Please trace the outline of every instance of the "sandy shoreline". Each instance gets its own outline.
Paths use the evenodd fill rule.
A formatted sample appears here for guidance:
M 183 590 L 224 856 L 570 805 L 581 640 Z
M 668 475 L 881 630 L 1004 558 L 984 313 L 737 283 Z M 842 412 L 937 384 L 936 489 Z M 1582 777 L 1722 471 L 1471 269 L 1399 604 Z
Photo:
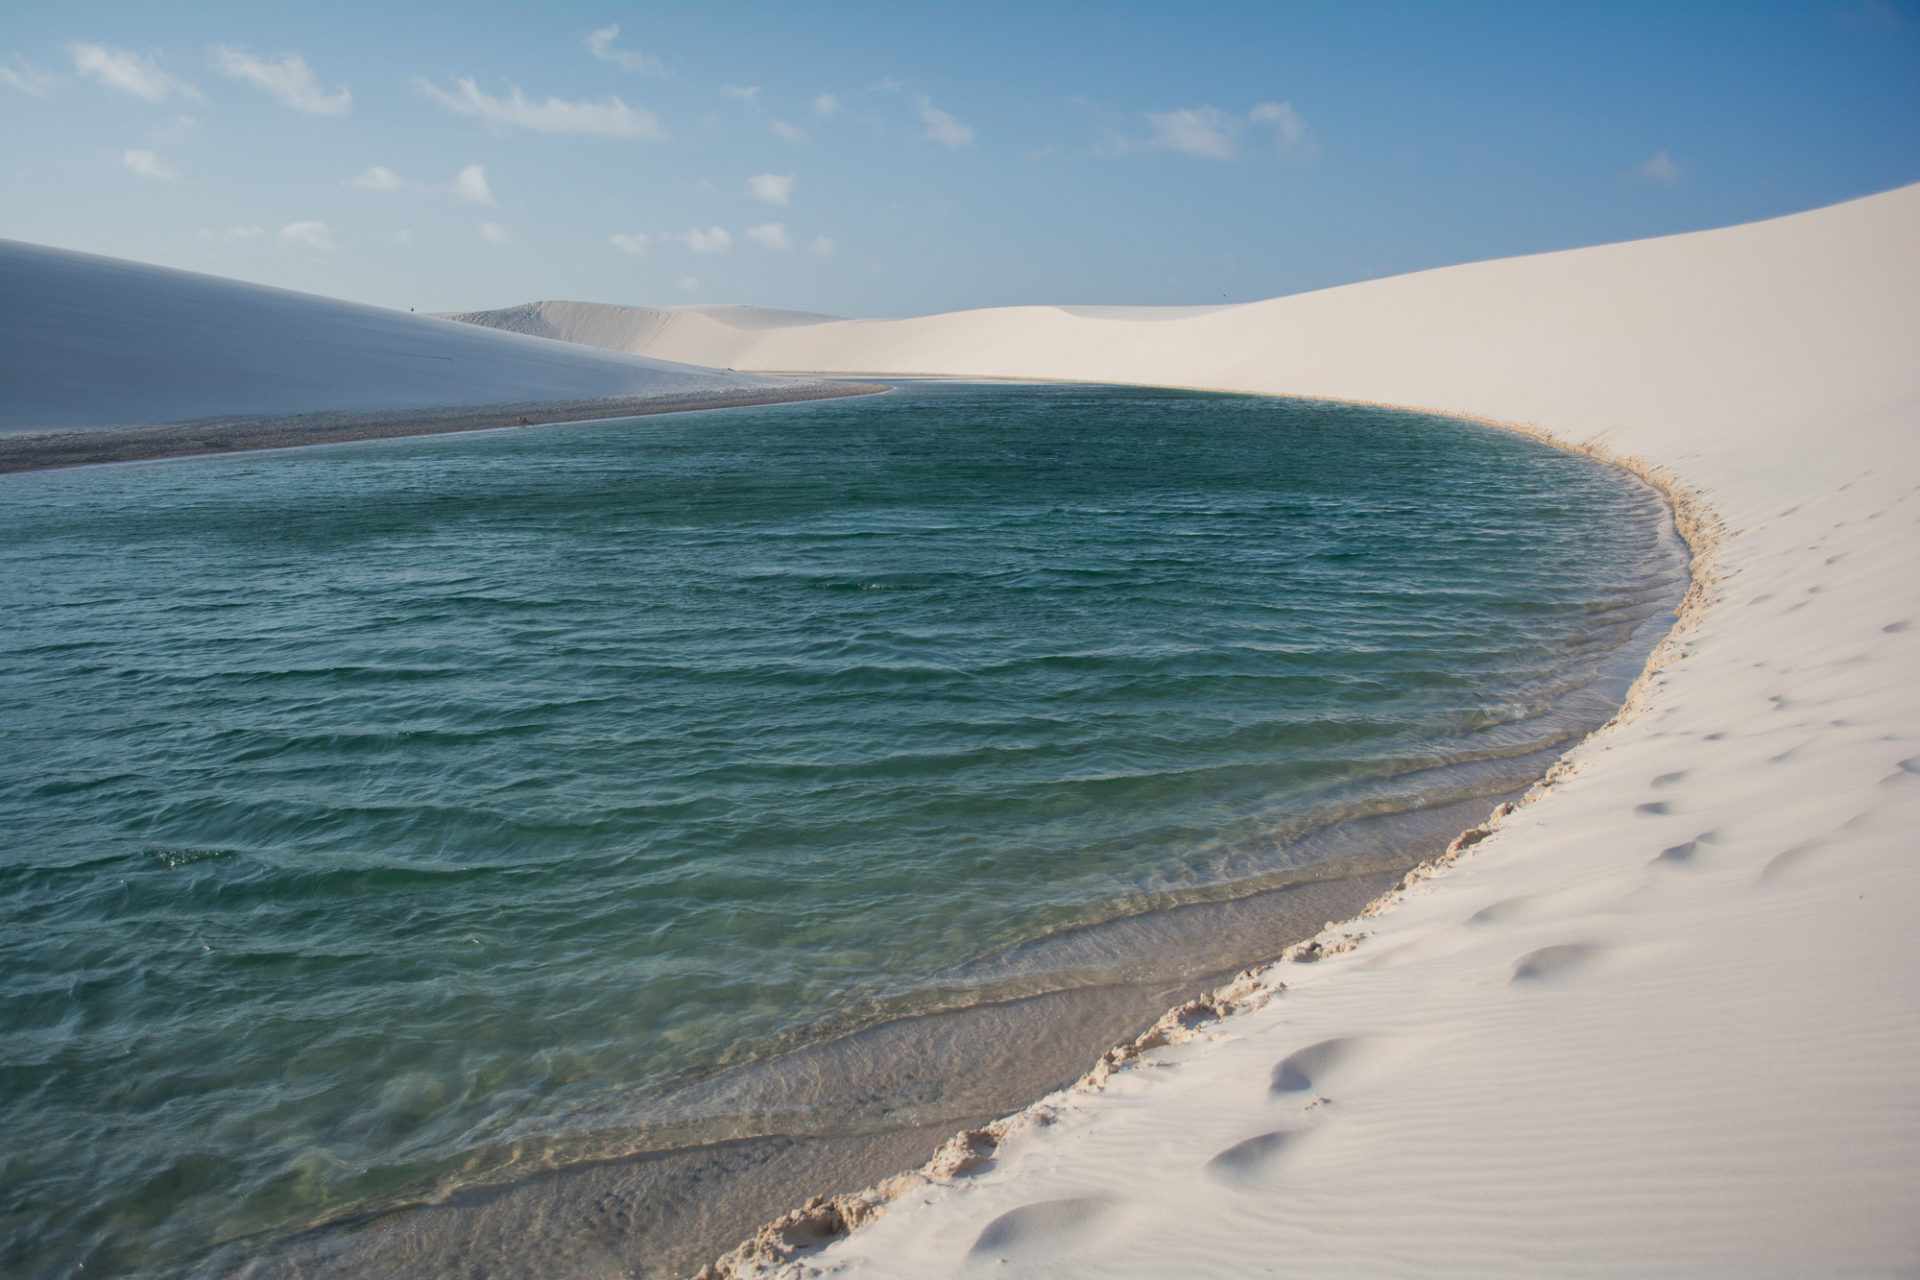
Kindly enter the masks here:
M 1209 1035 L 1218 1022 L 1262 1009 L 1284 990 L 1295 965 L 1314 964 L 1350 950 L 1367 933 L 1367 922 L 1397 907 L 1413 887 L 1444 872 L 1526 807 L 1542 800 L 1572 774 L 1575 755 L 1645 709 L 1648 689 L 1659 672 L 1678 657 L 1685 637 L 1714 596 L 1714 554 L 1725 531 L 1706 499 L 1638 458 L 1616 458 L 1603 449 L 1562 441 L 1529 425 L 1455 416 L 1460 420 L 1511 432 L 1630 472 L 1660 495 L 1690 556 L 1686 591 L 1612 716 L 1580 740 L 1531 785 L 1502 799 L 1448 841 L 1444 849 L 1413 864 L 1380 893 L 1349 899 L 1350 910 L 1332 909 L 1324 925 L 1284 937 L 1277 957 L 1253 963 L 1215 986 L 1169 1007 L 1137 1037 L 1116 1044 L 1072 1084 L 976 1127 L 963 1128 L 948 1136 L 924 1163 L 877 1180 L 855 1192 L 817 1194 L 766 1224 L 695 1273 L 693 1280 L 741 1280 L 786 1275 L 818 1251 L 884 1216 L 894 1203 L 927 1189 L 942 1187 L 990 1165 L 1001 1143 L 1053 1123 L 1077 1096 L 1100 1094 L 1117 1074 L 1152 1067 L 1154 1052 L 1185 1045 Z M 1345 883 L 1358 887 L 1379 877 L 1354 877 Z M 1408 406 L 1376 406 L 1427 413 L 1438 411 Z
M 581 422 L 874 394 L 888 388 L 870 383 L 811 380 L 786 387 L 661 396 L 643 395 L 576 400 L 354 413 L 309 413 L 285 415 L 231 416 L 149 426 L 0 435 L 0 473 L 28 471 L 347 442 Z
M 557 337 L 738 368 L 1083 379 L 1411 405 L 1531 430 L 1662 477 L 1715 555 L 1687 607 L 1691 623 L 1632 699 L 1637 713 L 1570 753 L 1551 789 L 1495 823 L 1465 857 L 1411 883 L 1393 908 L 1316 938 L 1312 963 L 1285 962 L 1283 988 L 1245 990 L 1237 1017 L 1188 1011 L 1198 1038 L 1124 1055 L 1129 1068 L 1044 1102 L 992 1144 L 961 1142 L 909 1196 L 883 1208 L 814 1206 L 741 1261 L 791 1275 L 944 1275 L 1241 1276 L 1272 1267 L 1371 1275 L 1890 1275 L 1920 1266 L 1908 1190 L 1920 1176 L 1920 941 L 1910 924 L 1920 905 L 1920 652 L 1920 186 L 1802 214 L 1703 233 L 1469 265 L 1156 321 L 1027 306 L 894 321 L 735 328 L 720 314 L 670 313 L 640 324 L 617 308 L 540 304 Z
M 1460 787 L 1458 775 L 1428 776 L 1425 806 L 1388 814 L 1358 812 L 1288 842 L 1312 863 L 1340 848 L 1377 850 L 1363 872 L 1163 906 L 1022 943 L 1015 957 L 989 956 L 940 986 L 979 992 L 974 1002 L 814 1026 L 800 1044 L 646 1106 L 644 1126 L 630 1134 L 616 1128 L 558 1160 L 491 1175 L 446 1196 L 439 1190 L 270 1242 L 248 1239 L 215 1251 L 177 1274 L 216 1277 L 244 1263 L 263 1278 L 329 1268 L 348 1273 L 406 1273 L 421 1257 L 483 1257 L 501 1273 L 576 1274 L 581 1258 L 616 1257 L 638 1276 L 688 1275 L 796 1203 L 795 1189 L 851 1192 L 927 1162 L 960 1131 L 973 1133 L 1080 1077 L 1111 1045 L 1134 1040 L 1170 1007 L 1203 998 L 1247 965 L 1263 965 L 1331 919 L 1347 919 L 1499 801 L 1517 798 L 1560 752 L 1551 744 L 1499 767 L 1503 783 L 1436 804 L 1435 789 Z M 1662 608 L 1593 661 L 1590 682 L 1564 691 L 1550 715 L 1562 743 L 1604 719 L 1669 623 Z M 1678 601 L 1670 528 L 1656 563 Z M 581 1205 L 627 1205 L 617 1232 Z M 1055 974 L 1107 973 L 1096 985 L 1057 986 Z M 569 1224 L 545 1235 L 524 1230 L 533 1219 Z M 1648 493 L 1648 512 L 1667 516 L 1665 505 Z

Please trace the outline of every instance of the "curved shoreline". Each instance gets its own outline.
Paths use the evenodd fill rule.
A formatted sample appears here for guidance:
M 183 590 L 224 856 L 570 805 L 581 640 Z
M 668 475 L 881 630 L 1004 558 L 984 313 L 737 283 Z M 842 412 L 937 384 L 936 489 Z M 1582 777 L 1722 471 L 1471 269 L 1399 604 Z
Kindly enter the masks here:
M 883 384 L 815 379 L 785 387 L 720 391 L 702 394 L 660 394 L 384 411 L 229 416 L 147 426 L 84 429 L 0 435 L 0 473 L 20 472 L 364 441 L 583 422 L 727 408 L 757 406 L 874 394 L 890 389 Z
M 1910 356 L 1920 331 L 1920 185 L 1801 214 L 1696 234 L 1454 267 L 1149 324 L 1116 325 L 1028 308 L 758 333 L 688 323 L 645 352 L 759 368 L 919 370 L 960 375 L 1120 380 L 1454 409 L 1451 416 L 1515 423 L 1573 446 L 1632 457 L 1685 501 L 1677 514 L 1710 550 L 1678 629 L 1609 732 L 1572 751 L 1555 787 L 1498 820 L 1473 854 L 1404 889 L 1398 904 L 1289 970 L 1285 997 L 1202 1029 L 1210 1043 L 1162 1054 L 1101 1090 L 1067 1096 L 1051 1124 L 1019 1127 L 972 1177 L 932 1184 L 789 1275 L 949 1275 L 999 1256 L 1005 1274 L 1244 1275 L 1268 1266 L 1392 1275 L 1900 1273 L 1920 1252 L 1900 1189 L 1920 1173 L 1920 1103 L 1910 1090 L 1920 1031 L 1908 1012 L 1920 995 L 1920 869 L 1910 851 L 1920 807 L 1920 543 L 1920 369 Z M 1270 1093 L 1269 1072 L 1327 1045 L 1358 1046 L 1321 1095 Z M 1239 1187 L 1214 1175 L 1249 1157 L 1255 1137 L 1281 1153 Z
M 1368 934 L 1364 922 L 1386 914 L 1403 901 L 1409 889 L 1472 854 L 1473 848 L 1507 823 L 1514 813 L 1546 796 L 1576 771 L 1575 754 L 1646 710 L 1648 690 L 1656 675 L 1681 656 L 1685 639 L 1717 599 L 1715 557 L 1725 533 L 1724 524 L 1704 494 L 1642 458 L 1617 456 L 1599 445 L 1568 442 L 1536 426 L 1418 406 L 1341 399 L 1350 404 L 1427 414 L 1503 430 L 1623 470 L 1647 484 L 1664 502 L 1689 553 L 1688 589 L 1675 607 L 1675 622 L 1655 644 L 1612 717 L 1571 745 L 1518 799 L 1496 805 L 1485 819 L 1461 831 L 1440 854 L 1419 861 L 1388 889 L 1342 920 L 1329 920 L 1320 931 L 1285 946 L 1278 959 L 1244 968 L 1229 981 L 1167 1010 L 1143 1034 L 1107 1050 L 1092 1069 L 1073 1082 L 985 1125 L 956 1131 L 927 1162 L 850 1193 L 812 1195 L 796 1208 L 772 1220 L 694 1274 L 691 1280 L 761 1280 L 884 1217 L 894 1202 L 923 1188 L 954 1183 L 988 1164 L 1001 1143 L 1018 1133 L 1051 1125 L 1072 1097 L 1099 1092 L 1116 1074 L 1146 1068 L 1150 1051 L 1184 1044 L 1217 1028 L 1216 1024 L 1259 1010 L 1285 989 L 1288 967 L 1348 952 Z
M 854 1035 L 866 1044 L 853 1053 L 800 1054 L 802 1071 L 837 1058 L 905 1063 L 898 1079 L 923 1108 L 915 1119 L 946 1118 L 897 1133 L 872 1132 L 860 1121 L 842 1137 L 816 1123 L 765 1122 L 721 1127 L 723 1150 L 700 1150 L 701 1134 L 692 1129 L 645 1138 L 645 1149 L 614 1150 L 618 1143 L 595 1143 L 560 1162 L 526 1162 L 509 1176 L 461 1183 L 459 1200 L 497 1193 L 533 1203 L 555 1196 L 572 1203 L 598 1200 L 609 1183 L 632 1193 L 636 1216 L 657 1215 L 655 1204 L 701 1198 L 701 1218 L 720 1219 L 716 1200 L 748 1201 L 714 1182 L 721 1169 L 752 1161 L 750 1212 L 730 1215 L 722 1232 L 699 1232 L 695 1248 L 660 1257 L 686 1275 L 755 1224 L 790 1206 L 785 1194 L 794 1188 L 850 1190 L 923 1161 L 956 1128 L 980 1126 L 1074 1080 L 1114 1044 L 1135 1037 L 1169 1007 L 1203 995 L 1245 965 L 1266 963 L 1329 919 L 1349 917 L 1417 860 L 1439 852 L 1459 829 L 1536 779 L 1565 748 L 1607 717 L 1668 623 L 1685 584 L 1686 553 L 1673 532 L 1669 506 L 1635 482 L 1552 461 L 1530 446 L 1500 443 L 1469 424 L 1433 423 L 1435 441 L 1484 451 L 1487 469 L 1502 471 L 1508 461 L 1582 472 L 1581 486 L 1623 495 L 1622 516 L 1640 531 L 1627 555 L 1608 558 L 1643 580 L 1633 594 L 1643 604 L 1604 648 L 1578 661 L 1579 675 L 1527 718 L 1553 726 L 1514 768 L 1501 768 L 1497 787 L 1430 775 L 1415 785 L 1423 799 L 1411 824 L 1349 816 L 1339 828 L 1382 854 L 1378 871 L 1253 895 L 1281 905 L 1261 909 L 1241 891 L 1230 905 L 1210 901 L 1171 907 L 1192 923 L 1134 926 L 1131 915 L 1099 946 L 1125 963 L 1128 988 L 1148 999 L 1128 998 L 1127 1013 L 1104 1029 L 1082 1009 L 1113 1006 L 1105 992 L 1076 988 L 985 1019 L 910 1016 L 900 1021 L 950 1025 L 935 1034 L 940 1056 L 963 1076 L 954 1104 L 929 1102 L 922 1088 L 930 1079 L 923 1033 Z M 437 1192 L 297 1233 L 286 1243 L 311 1257 L 325 1253 L 328 1232 L 369 1226 L 430 1242 L 428 1254 L 452 1247 L 460 1211 Z M 237 1250 L 224 1249 L 177 1274 L 220 1275 Z M 853 1163 L 841 1157 L 859 1142 L 871 1142 L 876 1155 L 851 1179 L 839 1175 Z M 1167 956 L 1145 980 L 1128 956 Z M 423 1209 L 423 1226 L 403 1226 L 395 1210 Z M 1260 416 L 1293 417 L 1288 406 L 1272 403 Z M 564 1232 L 550 1244 L 559 1257 L 572 1251 Z M 1203 967 L 1186 963 L 1196 946 L 1211 961 Z M 865 1093 L 858 1080 L 838 1086 L 838 1092 Z M 886 1062 L 866 1077 L 884 1083 Z M 1165 921 L 1168 906 L 1156 905 L 1151 916 Z M 1269 933 L 1257 926 L 1263 918 L 1280 925 Z M 820 1146 L 819 1160 L 801 1149 Z M 1461 470 L 1462 483 L 1481 469 Z

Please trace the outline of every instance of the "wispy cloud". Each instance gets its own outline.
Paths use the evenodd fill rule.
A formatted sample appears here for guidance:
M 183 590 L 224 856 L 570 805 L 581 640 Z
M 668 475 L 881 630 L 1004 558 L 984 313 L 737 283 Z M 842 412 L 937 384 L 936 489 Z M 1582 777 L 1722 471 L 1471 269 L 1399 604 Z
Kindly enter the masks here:
M 553 134 L 575 134 L 663 140 L 668 136 L 652 112 L 630 106 L 615 95 L 600 101 L 566 101 L 553 96 L 539 102 L 529 98 L 515 85 L 507 96 L 496 96 L 479 90 L 473 77 L 458 77 L 455 90 L 446 90 L 420 76 L 414 79 L 416 90 L 452 112 L 486 121 L 498 127 Z
M 179 176 L 176 172 L 166 166 L 151 150 L 130 149 L 123 152 L 122 163 L 127 169 L 138 175 L 152 179 L 173 180 Z
M 400 247 L 410 247 L 412 243 L 412 233 L 410 229 L 402 229 L 392 233 L 390 239 L 393 244 Z
M 694 276 L 686 276 L 678 279 L 676 285 L 681 291 L 691 294 L 700 293 L 702 288 L 700 280 Z
M 501 225 L 491 222 L 482 222 L 477 229 L 480 236 L 490 244 L 497 246 L 502 246 L 508 244 L 512 238 L 511 234 Z
M 1150 147 L 1170 149 L 1201 157 L 1224 161 L 1232 159 L 1237 152 L 1232 133 L 1236 122 L 1211 105 L 1159 113 L 1146 113 L 1153 132 L 1146 145 Z
M 190 84 L 161 69 L 153 57 L 103 45 L 77 43 L 69 46 L 76 72 L 104 86 L 152 102 L 162 102 L 174 97 L 197 101 L 202 100 L 200 92 Z
M 266 233 L 264 227 L 256 225 L 231 226 L 221 230 L 202 228 L 199 233 L 202 239 L 215 242 L 251 241 L 263 238 Z
M 383 166 L 376 165 L 343 181 L 342 185 L 384 192 L 392 192 L 404 189 L 407 184 L 393 171 Z
M 35 67 L 16 54 L 11 60 L 12 65 L 0 65 L 0 83 L 19 91 L 35 96 L 44 97 L 61 84 L 63 78 L 57 74 Z
M 1275 149 L 1280 156 L 1288 158 L 1302 158 L 1312 153 L 1316 145 L 1305 121 L 1289 103 L 1262 102 L 1249 111 L 1248 119 L 1251 124 L 1271 127 L 1275 133 Z
M 836 95 L 832 93 L 822 93 L 813 100 L 812 109 L 815 115 L 823 120 L 831 120 L 836 117 L 840 109 L 840 103 Z
M 462 169 L 457 176 L 453 185 L 454 192 L 467 200 L 478 204 L 489 205 L 496 203 L 488 184 L 483 165 L 473 164 Z
M 623 50 L 613 47 L 620 31 L 619 24 L 610 24 L 606 27 L 594 31 L 585 39 L 585 46 L 593 57 L 616 65 L 628 71 L 664 78 L 672 74 L 658 57 L 636 50 Z
M 637 255 L 647 253 L 651 245 L 651 237 L 644 233 L 617 233 L 609 237 L 609 242 L 626 253 Z
M 1141 145 L 1143 149 L 1165 149 L 1223 162 L 1236 159 L 1241 153 L 1240 140 L 1247 127 L 1273 130 L 1275 152 L 1285 158 L 1303 158 L 1315 151 L 1315 145 L 1305 120 L 1287 103 L 1260 102 L 1242 118 L 1209 105 L 1146 114 L 1152 133 Z M 1109 137 L 1102 148 L 1110 153 L 1127 149 L 1123 139 L 1117 148 Z
M 917 93 L 914 97 L 915 108 L 926 128 L 925 136 L 930 140 L 953 149 L 959 149 L 974 145 L 974 133 L 972 128 L 934 105 L 926 93 Z
M 759 96 L 761 92 L 761 86 L 738 86 L 730 85 L 721 85 L 721 93 L 726 96 L 745 103 L 757 110 L 760 108 Z
M 748 178 L 748 190 L 754 198 L 773 204 L 788 206 L 798 176 L 792 173 L 786 174 L 761 173 Z
M 332 93 L 324 92 L 312 70 L 299 55 L 286 55 L 276 61 L 267 61 L 238 48 L 221 45 L 213 48 L 210 55 L 214 68 L 226 76 L 244 81 L 270 94 L 292 109 L 309 116 L 344 116 L 350 113 L 351 97 L 349 89 L 343 87 Z
M 698 228 L 691 228 L 685 233 L 672 237 L 686 244 L 691 251 L 697 253 L 724 253 L 732 247 L 732 235 L 725 229 L 717 225 L 703 231 Z
M 1668 187 L 1676 186 L 1684 177 L 1684 169 L 1663 148 L 1637 166 L 1634 172 L 1639 176 Z
M 331 229 L 324 222 L 308 220 L 288 223 L 280 229 L 277 238 L 283 246 L 302 247 L 318 251 L 331 251 L 337 247 L 337 242 Z
M 822 235 L 816 237 L 808 244 L 808 252 L 819 255 L 831 255 L 835 250 L 835 243 L 829 238 Z
M 788 252 L 794 249 L 794 241 L 782 223 L 771 222 L 750 228 L 744 232 L 745 238 L 761 247 L 771 251 Z
M 807 140 L 810 136 L 807 131 L 787 121 L 777 119 L 770 122 L 770 128 L 779 136 L 789 142 L 798 142 Z

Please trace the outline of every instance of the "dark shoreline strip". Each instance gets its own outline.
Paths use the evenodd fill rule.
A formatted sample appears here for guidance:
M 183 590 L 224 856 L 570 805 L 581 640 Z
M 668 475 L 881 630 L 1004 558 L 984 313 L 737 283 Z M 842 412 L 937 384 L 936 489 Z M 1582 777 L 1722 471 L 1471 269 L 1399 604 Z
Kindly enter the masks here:
M 637 396 L 351 413 L 320 412 L 290 415 L 222 417 L 148 426 L 70 430 L 0 437 L 0 473 L 19 472 L 323 444 L 601 420 L 711 409 L 765 405 L 871 394 L 890 389 L 884 385 L 838 381 L 815 381 L 784 386 L 713 393 L 704 395 Z

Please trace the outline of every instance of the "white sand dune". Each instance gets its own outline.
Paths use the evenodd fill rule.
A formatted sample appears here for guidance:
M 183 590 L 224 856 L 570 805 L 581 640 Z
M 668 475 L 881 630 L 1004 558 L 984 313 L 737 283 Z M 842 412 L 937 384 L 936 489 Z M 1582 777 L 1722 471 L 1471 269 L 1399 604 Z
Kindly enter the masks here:
M 1635 1275 L 1913 1275 L 1920 1272 L 1920 584 L 1920 186 L 1801 215 L 1711 232 L 1453 268 L 1232 308 L 1145 316 L 1021 307 L 895 321 L 733 326 L 724 312 L 633 312 L 540 303 L 553 334 L 661 357 L 754 369 L 939 373 L 1169 384 L 1414 405 L 1520 424 L 1643 462 L 1720 521 L 1693 626 L 1632 717 L 1572 753 L 1572 771 L 1453 865 L 1414 883 L 1387 912 L 1328 931 L 1318 961 L 1282 961 L 1243 994 L 1249 1009 L 1024 1114 L 985 1164 L 966 1175 L 908 1179 L 879 1219 L 789 1268 L 861 1276 Z M 771 1259 L 808 1234 L 799 1221 L 749 1254 Z
M 777 388 L 780 380 L 593 350 L 209 276 L 8 241 L 0 243 L 0 434 L 144 426 L 240 415 L 277 416 L 320 412 L 349 413 L 633 397 L 685 400 Z

